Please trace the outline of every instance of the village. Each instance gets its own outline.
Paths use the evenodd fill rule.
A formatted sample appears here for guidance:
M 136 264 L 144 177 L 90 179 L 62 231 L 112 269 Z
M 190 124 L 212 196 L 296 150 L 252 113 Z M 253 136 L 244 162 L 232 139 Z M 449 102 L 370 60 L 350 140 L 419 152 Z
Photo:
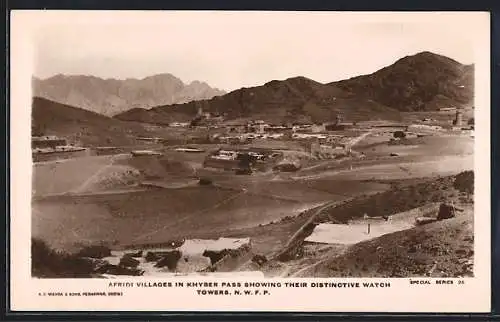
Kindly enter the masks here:
M 324 210 L 342 200 L 358 196 L 365 191 L 372 193 L 386 189 L 384 183 L 373 189 L 364 181 L 376 176 L 382 180 L 378 167 L 390 177 L 418 177 L 432 171 L 434 164 L 448 162 L 432 152 L 448 141 L 451 148 L 462 141 L 472 140 L 474 127 L 473 118 L 465 116 L 462 110 L 437 111 L 430 117 L 418 115 L 403 122 L 374 121 L 350 122 L 339 114 L 334 122 L 318 124 L 311 123 L 273 124 L 258 119 L 242 121 L 226 120 L 220 115 L 214 116 L 200 109 L 191 123 L 174 123 L 161 127 L 155 136 L 137 136 L 135 146 L 86 146 L 66 138 L 50 135 L 31 138 L 35 170 L 34 185 L 35 209 L 40 212 L 47 205 L 69 198 L 125 198 L 129 196 L 145 199 L 128 208 L 119 207 L 116 221 L 123 216 L 130 227 L 147 225 L 140 231 L 113 236 L 121 242 L 115 246 L 89 246 L 76 255 L 92 260 L 93 273 L 110 279 L 120 275 L 143 276 L 228 273 L 234 271 L 251 276 L 274 276 L 268 266 L 289 263 L 280 275 L 300 276 L 307 269 L 299 262 L 303 256 L 314 256 L 321 247 L 345 247 L 391 233 L 455 217 L 461 210 L 455 205 L 434 203 L 423 212 L 422 204 L 415 204 L 416 209 L 381 215 L 356 213 L 353 218 L 344 222 L 323 218 Z M 135 207 L 143 207 L 148 203 L 147 212 L 155 217 L 159 211 L 177 218 L 159 227 L 153 222 L 136 222 L 133 215 Z M 261 230 L 273 229 L 276 225 L 290 228 L 275 236 L 281 240 L 272 247 L 259 236 Z M 344 182 L 339 186 L 329 185 L 326 191 L 311 189 L 311 184 L 318 185 L 324 180 Z M 184 210 L 193 193 L 199 196 L 199 205 L 192 204 L 193 210 Z M 452 165 L 446 170 L 452 173 L 468 167 L 461 161 Z M 108 216 L 107 200 L 103 199 L 103 208 L 92 216 Z M 80 200 L 72 210 L 68 208 L 70 216 L 80 216 Z M 257 221 L 248 214 L 257 212 L 272 223 Z M 225 218 L 235 226 L 216 224 Z M 145 200 L 160 198 L 165 198 L 165 204 Z M 339 195 L 343 189 L 354 189 L 345 196 Z M 66 236 L 61 241 L 72 243 L 77 242 Z M 170 195 L 177 200 L 169 205 Z M 72 174 L 71 178 L 63 175 L 65 171 Z M 49 180 L 51 185 L 38 185 Z M 311 215 L 308 209 L 316 209 Z M 110 237 L 102 235 L 99 240 Z

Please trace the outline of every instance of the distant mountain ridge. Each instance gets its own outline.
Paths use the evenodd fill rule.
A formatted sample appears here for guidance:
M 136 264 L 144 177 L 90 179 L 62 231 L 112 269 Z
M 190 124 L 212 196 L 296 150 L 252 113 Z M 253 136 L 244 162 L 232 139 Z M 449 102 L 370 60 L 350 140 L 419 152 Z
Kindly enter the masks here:
M 424 52 L 402 58 L 393 64 L 371 74 L 356 77 L 346 80 L 325 84 L 303 77 L 295 77 L 280 81 L 274 80 L 260 86 L 239 89 L 211 99 L 188 103 L 159 106 L 147 110 L 135 108 L 114 116 L 122 120 L 164 124 L 174 121 L 186 121 L 191 119 L 200 107 L 205 111 L 225 115 L 227 119 L 249 118 L 258 118 L 276 122 L 295 121 L 300 120 L 318 122 L 334 120 L 338 113 L 353 121 L 377 119 L 398 119 L 401 111 L 417 111 L 436 110 L 443 107 L 464 107 L 473 103 L 474 65 L 463 65 L 449 58 L 428 52 Z
M 304 77 L 295 77 L 280 81 L 274 80 L 261 86 L 246 88 L 242 88 L 212 99 L 193 102 L 156 107 L 148 110 L 138 109 L 133 109 L 117 115 L 115 117 L 122 120 L 161 124 L 167 124 L 174 121 L 188 121 L 195 116 L 200 107 L 205 112 L 224 115 L 226 119 L 256 118 L 275 123 L 292 122 L 321 122 L 335 119 L 338 114 L 345 115 L 351 119 L 358 120 L 369 118 L 393 119 L 398 117 L 398 111 L 369 100 L 359 98 L 334 86 L 328 86 Z
M 155 106 L 189 102 L 195 100 L 206 99 L 225 94 L 225 91 L 210 87 L 206 82 L 194 81 L 188 84 L 183 83 L 180 79 L 168 73 L 164 73 L 140 79 L 127 79 L 123 80 L 113 79 L 103 79 L 98 77 L 82 75 L 64 75 L 60 74 L 43 80 L 35 77 L 32 79 L 33 97 L 41 97 L 53 101 L 77 107 L 104 115 L 111 116 L 133 108 L 150 108 Z

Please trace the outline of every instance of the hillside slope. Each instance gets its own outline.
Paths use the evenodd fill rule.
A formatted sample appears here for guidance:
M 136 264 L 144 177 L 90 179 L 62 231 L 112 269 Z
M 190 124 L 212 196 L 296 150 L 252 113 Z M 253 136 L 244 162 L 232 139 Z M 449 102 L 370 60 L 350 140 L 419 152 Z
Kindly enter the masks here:
M 356 199 L 329 210 L 316 218 L 316 222 L 344 222 L 348 218 L 352 224 L 363 223 L 362 214 L 368 213 L 372 216 L 392 215 L 394 221 L 408 221 L 413 224 L 416 217 L 437 217 L 440 202 L 450 203 L 459 209 L 454 213 L 456 217 L 398 231 L 349 245 L 341 252 L 335 250 L 309 259 L 313 264 L 303 267 L 293 276 L 300 277 L 350 277 L 405 277 L 422 276 L 445 277 L 471 276 L 474 252 L 474 205 L 473 201 L 474 175 L 473 171 L 465 171 L 456 175 L 434 179 L 423 179 L 395 182 L 390 190 L 364 198 Z
M 382 119 L 387 120 L 400 120 L 399 112 L 433 110 L 445 107 L 462 107 L 471 106 L 473 100 L 474 66 L 461 64 L 449 58 L 428 52 L 424 52 L 402 58 L 393 64 L 373 73 L 337 82 L 322 84 L 304 77 L 295 77 L 280 81 L 274 80 L 261 86 L 239 89 L 222 96 L 190 103 L 160 106 L 148 110 L 134 109 L 116 115 L 118 119 L 163 124 L 174 121 L 187 121 L 193 118 L 199 107 L 209 112 L 225 115 L 227 119 L 258 118 L 273 122 L 293 122 L 300 121 L 317 122 L 332 121 L 340 112 L 346 120 L 357 121 Z
M 269 122 L 294 122 L 298 121 L 319 122 L 334 120 L 339 113 L 351 120 L 382 119 L 398 119 L 399 115 L 397 111 L 370 100 L 358 97 L 334 86 L 328 86 L 304 77 L 294 77 L 282 81 L 274 80 L 261 86 L 239 89 L 224 95 L 207 100 L 167 106 L 160 106 L 148 110 L 134 109 L 120 114 L 115 117 L 124 120 L 165 124 L 174 121 L 180 120 L 184 121 L 192 119 L 200 107 L 207 112 L 225 115 L 226 119 L 234 119 L 251 117 L 265 120 Z
M 362 277 L 409 277 L 416 276 L 449 277 L 472 276 L 471 268 L 474 252 L 473 241 L 474 243 L 473 213 L 470 211 L 462 215 L 449 219 L 404 231 L 400 231 L 354 245 L 341 255 L 319 263 L 302 272 L 300 276 L 330 277 L 339 276 Z
M 32 84 L 34 97 L 42 97 L 60 103 L 66 104 L 109 116 L 133 108 L 148 108 L 160 105 L 189 102 L 193 100 L 208 99 L 226 92 L 213 88 L 204 82 L 194 81 L 189 84 L 184 84 L 181 80 L 170 74 L 160 74 L 140 79 L 127 79 L 123 80 L 111 79 L 103 79 L 92 76 L 77 75 L 73 76 L 57 75 L 44 80 L 33 78 Z
M 136 143 L 135 136 L 145 135 L 146 131 L 139 125 L 135 124 L 131 124 L 115 119 L 82 109 L 57 103 L 43 98 L 34 97 L 32 107 L 32 135 L 55 135 L 66 138 L 71 142 L 79 145 L 92 146 L 127 145 Z
M 369 75 L 360 76 L 338 82 L 330 83 L 331 86 L 338 87 L 350 92 L 354 95 L 371 99 L 383 105 L 389 106 L 402 111 L 411 111 L 434 110 L 445 107 L 458 107 L 469 106 L 473 104 L 474 77 L 474 65 L 463 65 L 458 62 L 446 57 L 428 52 L 423 52 L 412 56 L 407 56 L 398 60 L 393 64 Z

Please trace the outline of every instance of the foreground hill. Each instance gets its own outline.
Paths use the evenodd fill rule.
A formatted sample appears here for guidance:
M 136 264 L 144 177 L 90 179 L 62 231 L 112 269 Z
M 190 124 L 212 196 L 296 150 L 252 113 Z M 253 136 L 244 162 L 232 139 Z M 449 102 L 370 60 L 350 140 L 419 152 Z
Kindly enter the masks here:
M 143 135 L 146 131 L 139 125 L 135 124 L 131 124 L 115 119 L 82 109 L 54 102 L 43 98 L 34 97 L 32 107 L 32 127 L 33 135 L 55 135 L 67 138 L 70 142 L 87 146 L 129 145 L 136 143 L 134 138 L 138 135 Z
M 309 264 L 299 270 L 294 277 L 347 277 L 403 277 L 422 276 L 445 277 L 471 276 L 474 251 L 474 214 L 473 209 L 474 173 L 470 170 L 452 176 L 430 179 L 418 179 L 414 181 L 393 183 L 393 189 L 364 198 L 360 198 L 326 211 L 326 213 L 316 218 L 317 221 L 332 220 L 343 222 L 347 219 L 362 221 L 361 214 L 368 213 L 372 216 L 392 215 L 394 221 L 407 220 L 413 224 L 415 216 L 436 218 L 438 209 L 439 202 L 451 203 L 459 209 L 455 213 L 456 217 L 386 234 L 375 238 L 349 245 L 342 251 L 334 250 L 328 253 L 315 255 L 307 260 Z
M 385 235 L 375 239 L 362 242 L 351 247 L 343 254 L 317 264 L 302 272 L 300 276 L 330 277 L 335 276 L 368 277 L 409 277 L 416 276 L 449 277 L 472 276 L 471 268 L 474 252 L 474 244 L 473 213 L 470 211 L 454 218 L 407 230 Z
M 352 93 L 357 96 L 368 98 L 381 104 L 395 108 L 401 111 L 411 111 L 434 110 L 445 107 L 462 107 L 472 105 L 473 99 L 474 77 L 474 65 L 463 65 L 458 62 L 446 57 L 428 52 L 423 52 L 418 54 L 402 58 L 390 66 L 384 68 L 372 74 L 355 77 L 347 80 L 331 83 L 332 86 L 336 86 Z
M 398 119 L 399 115 L 398 111 L 370 100 L 352 94 L 332 85 L 325 85 L 304 77 L 296 77 L 280 81 L 274 80 L 261 86 L 239 89 L 224 95 L 207 100 L 167 106 L 160 106 L 148 110 L 134 109 L 117 115 L 116 118 L 124 120 L 164 124 L 179 120 L 186 121 L 192 119 L 200 107 L 207 112 L 225 115 L 226 119 L 250 118 L 257 118 L 272 122 L 294 122 L 298 121 L 319 122 L 334 120 L 339 113 L 352 120 L 383 119 Z
M 139 79 L 127 79 L 123 80 L 111 79 L 103 79 L 92 76 L 77 75 L 73 76 L 57 75 L 44 80 L 33 78 L 33 96 L 45 98 L 57 102 L 74 106 L 109 116 L 133 108 L 147 108 L 160 105 L 182 103 L 202 99 L 208 99 L 226 92 L 213 88 L 204 82 L 194 81 L 189 84 L 184 84 L 181 80 L 170 74 L 161 74 Z

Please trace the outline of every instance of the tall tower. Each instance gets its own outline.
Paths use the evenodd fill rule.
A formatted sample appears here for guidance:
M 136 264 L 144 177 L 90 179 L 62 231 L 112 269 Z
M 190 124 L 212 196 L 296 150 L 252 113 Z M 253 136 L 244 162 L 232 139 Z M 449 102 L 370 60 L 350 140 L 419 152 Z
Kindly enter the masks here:
M 463 124 L 463 113 L 461 111 L 457 110 L 455 120 L 455 122 L 454 122 L 456 126 L 462 126 Z
M 335 125 L 339 125 L 342 121 L 342 116 L 340 113 L 336 115 Z

